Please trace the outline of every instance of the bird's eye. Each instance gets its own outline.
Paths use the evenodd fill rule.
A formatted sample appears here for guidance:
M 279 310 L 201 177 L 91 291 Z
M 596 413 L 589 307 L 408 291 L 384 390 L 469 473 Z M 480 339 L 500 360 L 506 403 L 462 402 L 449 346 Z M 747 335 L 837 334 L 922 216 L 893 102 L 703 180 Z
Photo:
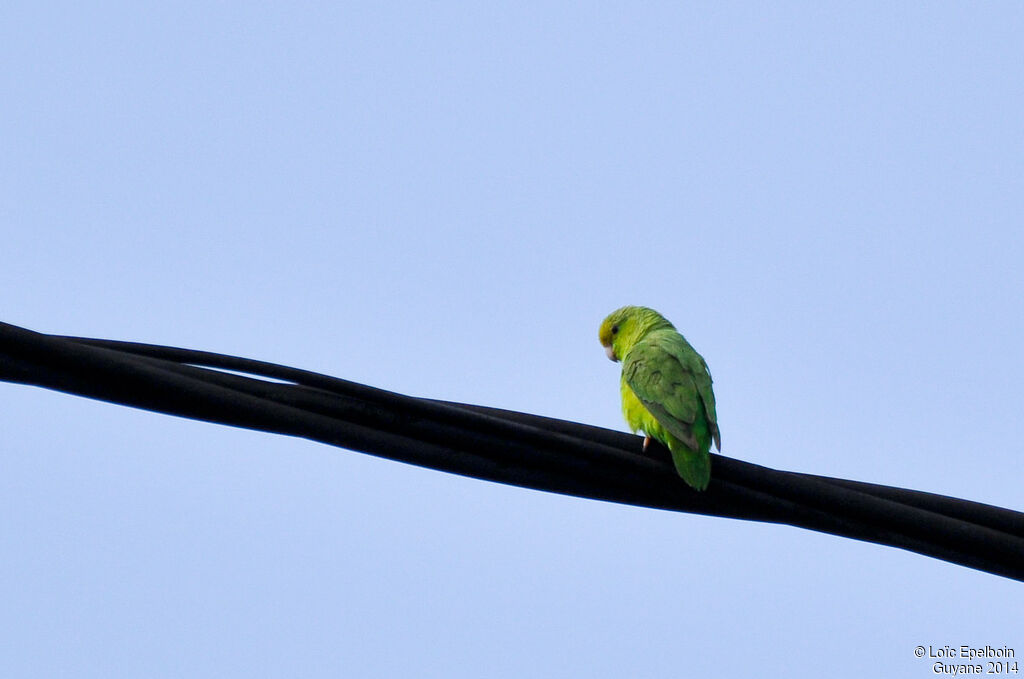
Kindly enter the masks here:
M 611 333 L 613 334 L 617 334 L 619 330 L 619 329 L 618 325 L 613 325 L 611 329 Z

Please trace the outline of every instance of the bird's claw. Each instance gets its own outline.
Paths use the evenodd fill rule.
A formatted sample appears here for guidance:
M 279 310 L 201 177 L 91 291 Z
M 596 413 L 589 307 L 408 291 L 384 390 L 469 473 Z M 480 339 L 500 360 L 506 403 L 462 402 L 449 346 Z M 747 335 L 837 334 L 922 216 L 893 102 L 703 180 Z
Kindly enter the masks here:
M 645 453 L 646 452 L 651 441 L 651 437 L 646 435 L 643 442 L 642 449 Z

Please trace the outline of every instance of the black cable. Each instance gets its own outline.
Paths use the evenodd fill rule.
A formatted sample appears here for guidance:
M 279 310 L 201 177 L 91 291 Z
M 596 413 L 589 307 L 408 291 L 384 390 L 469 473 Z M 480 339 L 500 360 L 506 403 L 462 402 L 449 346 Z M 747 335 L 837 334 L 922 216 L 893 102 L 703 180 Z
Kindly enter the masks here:
M 524 413 L 410 397 L 294 368 L 213 353 L 135 343 L 44 335 L 0 322 L 0 378 L 180 416 L 306 438 L 401 461 L 468 476 L 566 494 L 670 510 L 787 524 L 905 549 L 1024 581 L 1024 513 L 907 489 L 774 470 L 715 455 L 712 485 L 703 493 L 691 491 L 676 475 L 666 451 L 656 445 L 643 452 L 637 436 Z

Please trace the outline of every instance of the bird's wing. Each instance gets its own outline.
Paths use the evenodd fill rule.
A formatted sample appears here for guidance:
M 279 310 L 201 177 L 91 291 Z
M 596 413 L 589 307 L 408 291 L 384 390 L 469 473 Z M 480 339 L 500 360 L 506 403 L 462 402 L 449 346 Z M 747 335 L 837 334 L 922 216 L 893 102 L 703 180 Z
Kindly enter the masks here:
M 666 429 L 692 449 L 698 449 L 698 444 L 691 428 L 701 410 L 707 414 L 707 409 L 687 351 L 692 353 L 699 365 L 703 361 L 681 336 L 673 332 L 680 342 L 671 339 L 669 333 L 664 337 L 647 337 L 631 349 L 623 364 L 623 377 L 641 402 L 659 422 Z M 708 376 L 708 392 L 710 392 L 710 376 Z M 707 375 L 706 368 L 700 371 Z
M 691 348 L 693 355 L 699 360 L 699 366 L 693 370 L 694 380 L 703 405 L 709 428 L 711 434 L 717 450 L 721 451 L 721 441 L 717 418 L 715 400 L 712 385 L 712 379 L 705 361 Z

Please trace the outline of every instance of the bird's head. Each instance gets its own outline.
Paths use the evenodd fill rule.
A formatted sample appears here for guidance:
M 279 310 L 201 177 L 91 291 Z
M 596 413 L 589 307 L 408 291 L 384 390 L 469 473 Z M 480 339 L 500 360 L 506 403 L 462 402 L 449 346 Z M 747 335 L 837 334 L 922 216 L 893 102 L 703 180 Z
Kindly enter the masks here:
M 613 312 L 603 320 L 599 330 L 599 340 L 605 348 L 606 354 L 613 362 L 623 360 L 630 349 L 650 331 L 664 328 L 673 329 L 672 324 L 657 312 L 647 307 L 625 306 Z

